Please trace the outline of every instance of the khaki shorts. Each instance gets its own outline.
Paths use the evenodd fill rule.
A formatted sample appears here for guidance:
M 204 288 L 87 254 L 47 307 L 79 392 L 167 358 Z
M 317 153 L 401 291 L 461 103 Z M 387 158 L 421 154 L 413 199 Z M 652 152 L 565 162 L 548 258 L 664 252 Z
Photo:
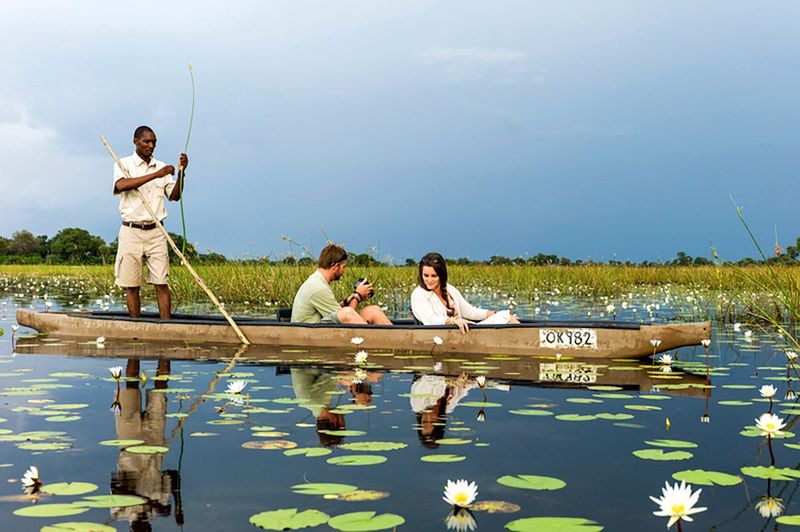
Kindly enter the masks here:
M 115 281 L 118 286 L 125 287 L 139 287 L 142 283 L 142 269 L 145 264 L 148 270 L 147 282 L 156 285 L 167 285 L 169 275 L 169 261 L 167 239 L 159 229 L 144 230 L 125 226 L 121 226 L 118 238 L 118 249 L 115 264 Z

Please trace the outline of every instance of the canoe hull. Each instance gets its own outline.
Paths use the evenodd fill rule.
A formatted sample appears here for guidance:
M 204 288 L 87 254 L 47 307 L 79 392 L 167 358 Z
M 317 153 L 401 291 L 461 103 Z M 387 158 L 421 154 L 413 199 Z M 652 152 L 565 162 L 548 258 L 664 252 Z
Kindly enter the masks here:
M 438 353 L 465 353 L 552 356 L 556 354 L 586 358 L 637 358 L 653 354 L 651 339 L 661 340 L 657 353 L 685 346 L 699 345 L 702 339 L 710 338 L 710 322 L 667 324 L 638 324 L 610 322 L 530 322 L 519 325 L 495 326 L 475 326 L 466 336 L 454 327 L 428 327 L 405 324 L 393 326 L 299 324 L 244 318 L 236 321 L 251 343 L 258 345 L 299 346 L 306 348 L 348 347 L 353 337 L 362 337 L 364 349 L 400 349 L 422 351 L 434 349 Z M 44 333 L 72 337 L 160 341 L 183 341 L 238 344 L 239 337 L 224 320 L 207 317 L 187 319 L 160 320 L 152 318 L 133 319 L 119 314 L 43 312 L 21 309 L 17 313 L 17 323 Z M 597 338 L 592 347 L 580 347 L 546 342 L 546 338 L 563 339 L 578 331 Z M 443 344 L 434 346 L 433 336 L 441 337 Z

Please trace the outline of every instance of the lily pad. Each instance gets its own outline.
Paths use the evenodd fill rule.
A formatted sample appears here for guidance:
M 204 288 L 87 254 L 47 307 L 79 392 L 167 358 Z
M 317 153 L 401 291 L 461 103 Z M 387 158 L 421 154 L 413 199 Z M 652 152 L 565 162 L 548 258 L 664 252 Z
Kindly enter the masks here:
M 725 406 L 748 406 L 753 404 L 752 401 L 730 400 L 729 400 L 718 401 L 718 405 Z
M 122 447 L 139 445 L 144 443 L 144 440 L 130 439 L 113 439 L 111 440 L 106 440 L 99 442 L 100 445 L 109 446 L 115 446 Z
M 332 453 L 332 450 L 327 448 L 321 447 L 307 447 L 305 448 L 298 448 L 285 450 L 283 454 L 287 456 L 294 456 L 301 455 L 305 456 L 309 458 L 316 457 L 325 456 Z
M 552 416 L 553 414 L 552 412 L 547 410 L 541 409 L 519 409 L 515 410 L 510 410 L 509 413 L 518 415 L 533 416 Z
M 361 436 L 366 435 L 366 431 L 352 430 L 319 430 L 318 432 L 330 435 L 337 436 L 348 437 L 357 436 Z
M 104 508 L 125 507 L 141 505 L 147 503 L 147 499 L 141 497 L 130 495 L 104 495 L 100 496 L 95 496 L 85 497 L 81 500 L 76 502 L 75 504 L 91 508 Z
M 315 495 L 319 495 L 338 494 L 351 492 L 357 490 L 357 486 L 334 483 L 308 483 L 291 486 L 291 488 L 296 494 Z
M 338 456 L 327 459 L 327 463 L 334 465 L 349 466 L 362 466 L 379 464 L 387 461 L 387 457 L 379 455 L 344 455 L 342 456 Z
M 470 506 L 470 511 L 485 511 L 492 514 L 497 513 L 513 513 L 522 509 L 519 505 L 505 501 L 489 500 L 487 501 L 481 501 Z
M 250 441 L 244 442 L 241 446 L 247 449 L 269 450 L 282 449 L 292 449 L 298 446 L 296 442 L 285 440 L 268 440 L 266 441 Z
M 544 476 L 530 475 L 515 475 L 517 476 L 506 475 L 497 479 L 497 482 L 506 486 L 520 489 L 539 490 L 546 490 L 546 491 L 562 489 L 566 486 L 566 482 L 556 478 Z
M 555 416 L 555 419 L 562 421 L 589 421 L 597 419 L 596 415 L 588 414 L 561 414 Z
M 692 442 L 679 440 L 661 439 L 654 440 L 644 441 L 645 444 L 657 447 L 674 448 L 695 448 L 699 446 L 697 444 Z
M 323 497 L 326 499 L 332 499 L 353 502 L 357 502 L 381 500 L 390 496 L 388 492 L 373 490 L 357 490 L 339 494 L 328 494 Z
M 54 517 L 75 515 L 87 512 L 89 508 L 83 505 L 71 504 L 38 504 L 36 505 L 20 508 L 13 512 L 14 515 L 25 517 Z
M 602 531 L 604 527 L 595 522 L 588 519 L 568 517 L 534 517 L 515 520 L 506 524 L 505 528 L 513 532 L 597 532 Z
M 494 402 L 469 401 L 468 401 L 460 403 L 460 406 L 474 407 L 481 408 L 488 408 L 501 407 L 502 404 Z
M 789 468 L 777 468 L 773 466 L 752 466 L 748 467 L 743 467 L 740 469 L 741 473 L 754 478 L 785 481 L 794 480 L 800 478 L 800 471 Z
M 116 532 L 116 528 L 99 523 L 85 522 L 66 522 L 42 527 L 39 532 Z
M 666 452 L 662 449 L 643 449 L 639 450 L 633 451 L 633 455 L 639 458 L 648 460 L 663 461 L 684 460 L 692 458 L 693 454 L 687 451 L 674 451 Z
M 371 451 L 375 452 L 395 450 L 406 448 L 407 444 L 399 442 L 364 441 L 366 442 L 355 442 L 343 444 L 339 446 L 340 448 L 353 451 Z
M 461 445 L 468 444 L 473 441 L 469 439 L 455 438 L 444 438 L 436 440 L 436 444 L 447 445 Z
M 661 410 L 661 407 L 653 405 L 628 404 L 630 405 L 624 405 L 624 408 L 631 410 L 638 411 L 657 411 Z
M 312 509 L 300 512 L 296 509 L 281 509 L 279 510 L 269 511 L 256 514 L 250 517 L 249 522 L 254 525 L 263 529 L 270 530 L 295 530 L 322 525 L 328 521 L 330 516 L 320 511 Z
M 405 523 L 405 519 L 401 516 L 396 514 L 378 514 L 372 511 L 348 513 L 333 517 L 328 522 L 328 526 L 340 531 L 347 532 L 355 532 L 385 530 L 397 527 Z
M 137 446 L 126 447 L 124 450 L 127 452 L 137 454 L 148 454 L 165 453 L 169 451 L 169 448 L 161 446 L 149 445 L 139 445 Z
M 425 455 L 419 458 L 424 462 L 441 463 L 459 462 L 465 460 L 467 457 L 458 455 L 450 454 L 433 454 L 431 455 Z
M 800 526 L 800 515 L 784 515 L 786 516 L 781 516 L 776 519 L 776 522 L 782 524 L 792 526 Z
M 710 486 L 716 485 L 723 486 L 731 486 L 736 485 L 742 482 L 741 477 L 725 473 L 714 471 L 708 471 L 699 469 L 687 470 L 676 472 L 672 476 L 675 480 L 684 481 L 691 484 Z
M 599 413 L 595 414 L 598 419 L 613 420 L 617 421 L 633 419 L 635 417 L 631 414 L 623 413 Z
M 73 495 L 82 495 L 93 492 L 98 489 L 98 486 L 94 484 L 85 482 L 63 482 L 61 483 L 57 483 L 44 485 L 41 489 L 42 492 L 52 495 L 60 495 L 64 496 Z

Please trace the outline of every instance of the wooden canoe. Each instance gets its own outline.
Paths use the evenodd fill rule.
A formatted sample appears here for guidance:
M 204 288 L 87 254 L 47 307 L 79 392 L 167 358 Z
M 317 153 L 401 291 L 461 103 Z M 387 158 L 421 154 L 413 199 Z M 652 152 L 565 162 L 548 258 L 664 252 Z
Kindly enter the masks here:
M 435 347 L 437 353 L 532 355 L 561 355 L 584 358 L 636 358 L 652 355 L 654 351 L 651 340 L 661 340 L 654 352 L 662 352 L 685 346 L 698 345 L 711 334 L 710 322 L 655 324 L 609 321 L 527 321 L 514 325 L 474 325 L 468 334 L 463 334 L 454 326 L 428 326 L 418 325 L 409 320 L 396 320 L 393 325 L 345 325 L 289 323 L 266 318 L 236 318 L 237 323 L 251 343 L 258 345 L 299 346 L 306 348 L 350 347 L 352 337 L 362 337 L 364 349 L 400 349 L 422 351 L 434 349 L 434 337 L 439 337 L 444 341 Z M 132 319 L 122 312 L 41 312 L 21 308 L 16 315 L 19 324 L 44 333 L 73 337 L 139 340 L 226 343 L 240 343 L 237 335 L 222 317 L 175 314 L 171 320 L 161 320 L 154 314 Z

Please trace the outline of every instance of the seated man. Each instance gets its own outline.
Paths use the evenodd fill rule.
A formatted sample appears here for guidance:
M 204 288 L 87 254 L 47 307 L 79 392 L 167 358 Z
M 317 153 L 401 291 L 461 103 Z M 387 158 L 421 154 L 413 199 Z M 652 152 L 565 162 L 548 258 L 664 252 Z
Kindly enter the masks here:
M 375 305 L 366 306 L 360 311 L 356 310 L 360 302 L 369 298 L 372 292 L 372 285 L 367 282 L 360 283 L 355 291 L 342 302 L 337 302 L 329 283 L 341 279 L 347 264 L 348 253 L 341 247 L 334 244 L 328 244 L 321 252 L 318 261 L 318 268 L 300 287 L 293 302 L 291 322 L 308 323 L 324 322 L 338 324 L 380 324 L 391 325 L 390 321 L 379 307 Z

